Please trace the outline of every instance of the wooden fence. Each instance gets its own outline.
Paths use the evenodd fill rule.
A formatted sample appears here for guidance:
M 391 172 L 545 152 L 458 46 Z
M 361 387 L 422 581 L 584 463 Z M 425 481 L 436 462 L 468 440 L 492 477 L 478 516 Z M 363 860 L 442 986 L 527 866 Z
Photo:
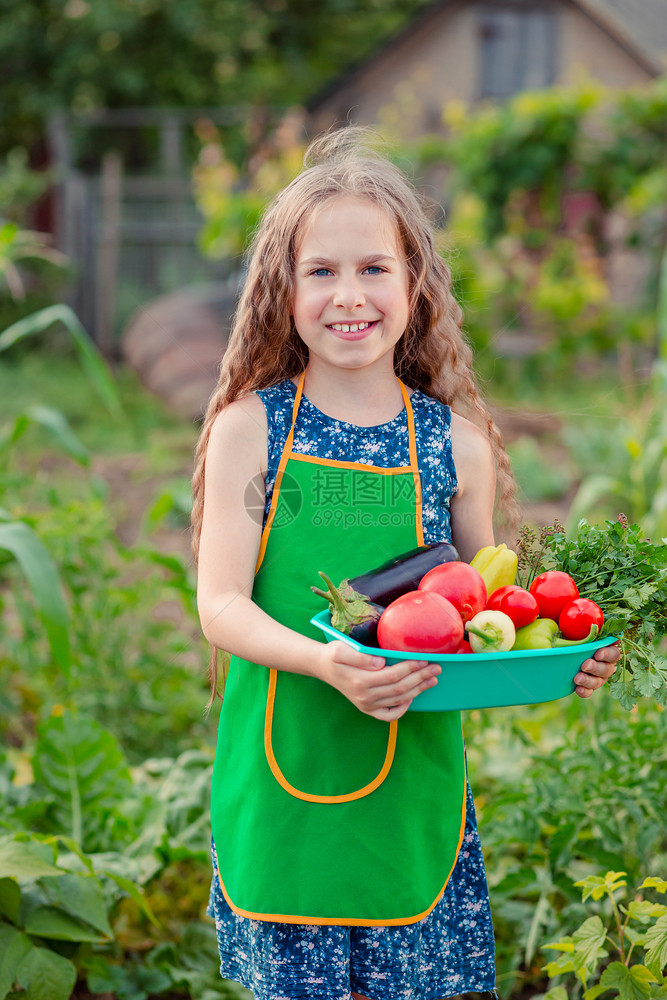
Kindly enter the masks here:
M 132 314 L 154 296 L 189 286 L 228 278 L 230 263 L 205 260 L 196 248 L 196 238 L 203 221 L 194 202 L 185 145 L 186 132 L 199 120 L 206 119 L 222 125 L 239 120 L 242 111 L 133 109 L 97 112 L 82 118 L 66 112 L 52 116 L 49 124 L 49 140 L 56 183 L 54 213 L 56 246 L 70 257 L 75 272 L 69 295 L 70 304 L 103 351 L 111 357 L 117 352 L 118 335 Z M 158 135 L 156 154 L 149 172 L 137 173 L 125 165 L 134 130 L 153 129 Z M 99 151 L 92 169 L 77 162 L 76 136 L 87 131 L 88 146 L 95 146 L 99 134 Z M 113 135 L 122 135 L 125 154 L 113 146 Z

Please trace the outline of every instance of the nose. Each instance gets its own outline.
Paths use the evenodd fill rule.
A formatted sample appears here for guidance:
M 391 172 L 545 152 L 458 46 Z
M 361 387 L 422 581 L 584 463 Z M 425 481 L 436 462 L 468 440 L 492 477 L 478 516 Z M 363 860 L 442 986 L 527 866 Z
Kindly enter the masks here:
M 364 292 L 361 284 L 356 277 L 347 277 L 341 276 L 335 287 L 333 297 L 333 305 L 349 310 L 364 305 L 366 300 Z

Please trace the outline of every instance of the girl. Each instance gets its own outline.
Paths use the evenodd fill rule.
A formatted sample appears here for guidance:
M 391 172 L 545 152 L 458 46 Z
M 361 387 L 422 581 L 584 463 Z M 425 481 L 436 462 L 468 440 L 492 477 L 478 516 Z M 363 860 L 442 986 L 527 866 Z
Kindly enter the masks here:
M 231 651 L 213 775 L 212 808 L 214 874 L 210 913 L 216 919 L 223 977 L 241 982 L 258 1000 L 442 998 L 477 990 L 494 995 L 493 940 L 483 862 L 467 779 L 459 713 L 406 713 L 414 697 L 436 683 L 440 668 L 415 658 L 390 666 L 341 642 L 326 643 L 308 622 L 323 604 L 310 590 L 322 568 L 335 580 L 350 577 L 418 544 L 452 539 L 463 561 L 493 542 L 493 503 L 512 516 L 513 492 L 508 460 L 476 386 L 448 269 L 436 252 L 431 228 L 412 189 L 396 167 L 359 146 L 357 130 L 346 129 L 313 143 L 304 170 L 269 207 L 252 246 L 249 271 L 217 387 L 205 418 L 196 457 L 193 521 L 201 623 L 212 648 Z M 606 648 L 584 663 L 575 680 L 579 696 L 588 697 L 611 673 L 619 652 Z

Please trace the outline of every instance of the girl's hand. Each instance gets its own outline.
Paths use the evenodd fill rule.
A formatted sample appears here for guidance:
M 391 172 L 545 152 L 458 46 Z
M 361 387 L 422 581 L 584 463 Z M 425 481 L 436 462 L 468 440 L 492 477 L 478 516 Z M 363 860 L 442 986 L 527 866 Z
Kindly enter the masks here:
M 582 698 L 588 698 L 598 689 L 604 685 L 614 672 L 621 653 L 618 643 L 603 647 L 596 651 L 593 658 L 589 658 L 582 664 L 579 672 L 574 679 L 576 694 Z
M 408 660 L 386 666 L 383 658 L 359 652 L 342 641 L 338 640 L 322 646 L 320 677 L 338 690 L 362 712 L 382 721 L 392 721 L 403 716 L 416 696 L 437 683 L 436 678 L 441 671 L 441 666 L 421 660 Z

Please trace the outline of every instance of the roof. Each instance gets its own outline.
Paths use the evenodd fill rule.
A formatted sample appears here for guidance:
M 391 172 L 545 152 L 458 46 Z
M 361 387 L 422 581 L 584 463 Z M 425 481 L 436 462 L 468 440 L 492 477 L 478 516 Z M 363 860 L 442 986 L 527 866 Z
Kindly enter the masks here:
M 559 0 L 579 8 L 637 60 L 648 73 L 657 76 L 667 71 L 667 0 Z M 380 58 L 384 58 L 400 47 L 404 41 L 426 24 L 437 19 L 449 9 L 453 10 L 466 5 L 471 0 L 435 0 L 418 11 L 399 32 L 383 42 L 371 55 L 350 67 L 318 93 L 308 104 L 308 109 L 313 113 L 341 87 L 350 83 L 356 75 Z
M 630 42 L 658 75 L 667 69 L 667 0 L 570 0 L 620 41 Z

